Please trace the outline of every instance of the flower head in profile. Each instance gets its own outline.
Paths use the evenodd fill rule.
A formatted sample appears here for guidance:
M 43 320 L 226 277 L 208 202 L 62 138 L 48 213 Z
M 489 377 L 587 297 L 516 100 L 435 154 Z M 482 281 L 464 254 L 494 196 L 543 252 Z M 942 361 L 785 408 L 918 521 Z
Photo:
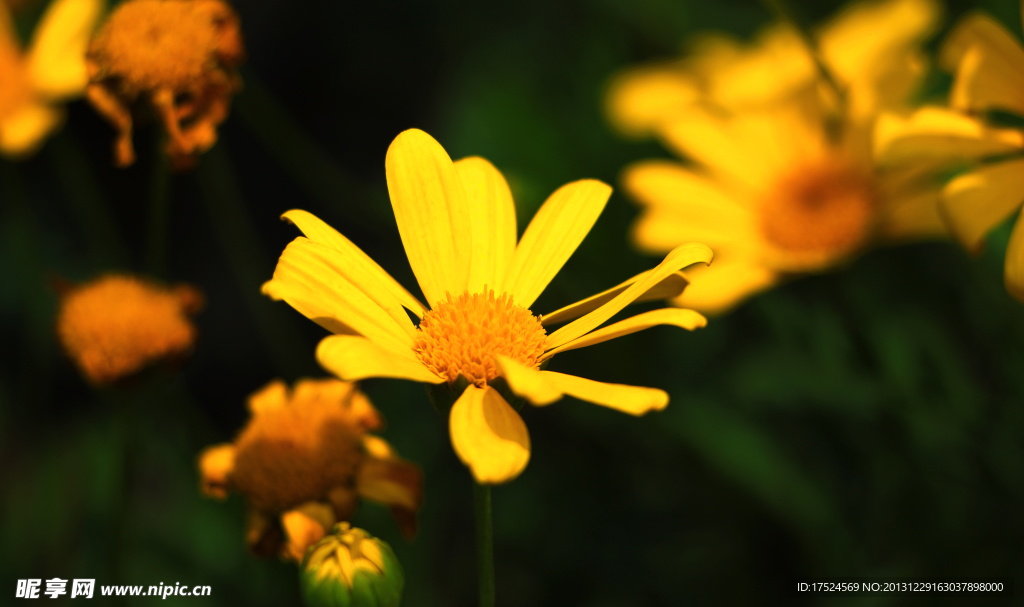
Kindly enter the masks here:
M 63 117 L 62 103 L 83 94 L 88 80 L 84 56 L 89 37 L 104 5 L 103 0 L 53 0 L 36 28 L 28 48 L 24 50 L 18 39 L 7 4 L 0 2 L 0 154 L 14 158 L 24 157 L 36 151 L 46 137 L 61 124 Z
M 318 380 L 306 379 L 297 381 L 292 391 L 278 379 L 250 396 L 248 405 L 252 417 L 233 443 L 211 446 L 200 455 L 199 464 L 204 494 L 223 499 L 231 489 L 244 495 L 251 507 L 246 540 L 253 551 L 262 555 L 278 554 L 300 562 L 308 546 L 321 539 L 337 522 L 351 519 L 361 498 L 389 505 L 404 534 L 411 537 L 415 533 L 416 515 L 422 501 L 421 471 L 413 464 L 399 458 L 384 440 L 367 432 L 383 427 L 380 415 L 355 384 L 331 379 Z
M 942 192 L 942 210 L 951 232 L 970 251 L 977 252 L 982 248 L 987 233 L 1017 212 L 1024 201 L 1024 129 L 988 121 L 983 114 L 996 111 L 1024 117 L 1024 51 L 1018 39 L 992 18 L 975 12 L 963 19 L 945 40 L 940 53 L 940 66 L 955 74 L 948 107 L 925 106 L 909 117 L 888 116 L 880 128 L 879 156 L 885 161 L 911 161 L 924 165 L 968 164 L 971 168 L 949 182 Z M 1004 265 L 1004 279 L 1008 293 L 1024 303 L 1024 221 L 1017 219 L 1011 236 Z
M 392 206 L 410 265 L 430 306 L 425 306 L 345 237 L 305 211 L 290 211 L 283 215 L 305 234 L 288 245 L 263 293 L 287 303 L 337 335 L 326 337 L 317 348 L 318 362 L 344 380 L 391 376 L 435 385 L 451 394 L 450 433 L 455 451 L 480 483 L 495 484 L 513 479 L 524 469 L 530 457 L 530 441 L 524 422 L 502 392 L 542 406 L 567 395 L 637 415 L 666 406 L 668 397 L 662 390 L 598 382 L 540 369 L 556 353 L 595 344 L 664 323 L 692 329 L 706 322 L 696 311 L 675 309 L 655 310 L 598 328 L 634 301 L 677 296 L 687 282 L 678 271 L 697 262 L 710 263 L 711 251 L 702 244 L 687 244 L 672 251 L 658 266 L 597 295 L 541 317 L 530 308 L 584 238 L 603 209 L 612 189 L 599 181 L 583 180 L 562 186 L 547 199 L 517 243 L 514 202 L 504 178 L 488 161 L 475 156 L 453 163 L 443 148 L 425 132 L 410 129 L 397 136 L 386 154 L 386 174 Z M 568 323 L 549 333 L 552 325 Z
M 80 285 L 67 288 L 62 295 L 56 325 L 57 335 L 66 352 L 87 380 L 93 385 L 101 386 L 135 373 L 153 362 L 181 357 L 192 348 L 197 332 L 189 317 L 203 306 L 203 296 L 195 287 L 180 285 L 170 288 L 132 275 L 110 274 Z
M 245 56 L 237 14 L 222 0 L 129 0 L 118 6 L 91 41 L 87 56 L 89 74 L 88 101 L 118 130 L 114 147 L 115 165 L 125 167 L 134 163 L 131 105 L 141 98 L 151 104 L 168 137 L 167 154 L 178 171 L 193 166 L 198 155 L 213 146 L 217 138 L 217 126 L 227 118 L 232 97 L 242 85 L 236 71 Z
M 644 209 L 633 231 L 634 242 L 644 251 L 661 252 L 693 239 L 709 244 L 716 253 L 716 265 L 691 273 L 692 282 L 676 303 L 710 313 L 725 311 L 747 297 L 790 277 L 829 270 L 848 260 L 873 243 L 936 236 L 945 232 L 937 210 L 939 186 L 931 174 L 913 165 L 880 167 L 873 158 L 872 135 L 879 111 L 903 107 L 924 68 L 919 43 L 935 23 L 937 8 L 928 0 L 891 0 L 853 6 L 817 34 L 821 58 L 833 80 L 831 84 L 816 67 L 814 57 L 795 31 L 782 26 L 770 29 L 749 49 L 726 39 L 706 39 L 698 48 L 699 54 L 683 63 L 646 69 L 620 77 L 609 94 L 612 119 L 624 132 L 656 134 L 669 149 L 693 162 L 689 165 L 663 160 L 642 161 L 625 169 L 622 179 L 626 190 Z

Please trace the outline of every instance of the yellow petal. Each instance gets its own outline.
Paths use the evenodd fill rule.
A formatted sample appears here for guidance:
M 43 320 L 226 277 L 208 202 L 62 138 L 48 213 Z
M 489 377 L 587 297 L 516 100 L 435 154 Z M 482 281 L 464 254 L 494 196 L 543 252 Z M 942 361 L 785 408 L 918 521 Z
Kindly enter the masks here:
M 689 330 L 705 327 L 708 321 L 699 313 L 693 310 L 673 308 L 668 308 L 646 312 L 593 331 L 579 338 L 547 352 L 542 356 L 541 360 L 548 359 L 560 352 L 590 346 L 659 325 L 673 325 Z
M 285 212 L 281 218 L 296 225 L 305 236 L 311 240 L 334 249 L 350 259 L 351 263 L 360 265 L 365 272 L 376 275 L 378 279 L 401 304 L 415 314 L 418 318 L 422 318 L 426 310 L 425 306 L 421 303 L 378 264 L 358 247 L 336 230 L 308 212 L 296 209 Z
M 895 164 L 928 160 L 944 161 L 977 159 L 1024 149 L 1024 134 L 1015 129 L 988 128 L 981 120 L 945 108 L 925 107 L 906 118 L 892 114 L 884 114 L 877 120 L 874 135 L 874 155 L 880 163 L 891 165 Z
M 572 320 L 592 311 L 611 300 L 635 282 L 644 278 L 651 271 L 649 270 L 635 276 L 612 288 L 559 309 L 549 314 L 542 315 L 542 324 L 548 326 Z M 674 298 L 681 294 L 689 283 L 682 271 L 671 274 L 638 297 L 633 303 Z
M 772 24 L 758 33 L 754 42 L 738 52 L 730 50 L 719 43 L 719 48 L 704 49 L 720 55 L 719 59 L 713 60 L 707 71 L 709 94 L 717 104 L 729 108 L 746 108 L 759 106 L 791 96 L 798 89 L 807 85 L 816 75 L 816 68 L 805 44 L 796 30 L 788 24 Z
M 104 0 L 53 0 L 36 28 L 28 55 L 28 70 L 37 93 L 52 99 L 62 99 L 82 95 L 88 82 L 85 60 L 86 49 L 97 21 L 104 7 Z
M 497 293 L 503 292 L 503 283 L 515 251 L 517 234 L 515 208 L 511 192 L 502 174 L 488 161 L 479 157 L 468 157 L 455 162 L 455 168 L 461 179 L 466 193 L 469 210 L 472 236 L 472 257 L 469 270 L 468 289 L 470 293 L 482 293 L 485 286 Z
M 0 123 L 0 153 L 13 157 L 21 157 L 36 151 L 46 137 L 59 126 L 63 118 L 62 111 L 40 103 L 31 103 L 21 107 L 16 111 L 4 117 Z
M 1011 160 L 987 166 L 960 176 L 950 182 L 943 191 L 941 209 L 945 214 L 952 232 L 968 250 L 975 251 L 981 247 L 985 236 L 990 230 L 1009 216 L 1024 201 L 1024 160 Z
M 386 157 L 386 173 L 388 188 L 400 235 L 411 266 L 430 307 L 443 300 L 448 292 L 457 297 L 466 291 L 470 263 L 472 238 L 468 203 L 462 182 L 449 156 L 439 143 L 426 133 L 416 128 L 400 133 L 389 147 Z
M 415 328 L 401 305 L 377 274 L 356 258 L 300 236 L 289 244 L 280 257 L 272 279 L 263 285 L 262 292 L 276 300 L 284 300 L 301 313 L 331 331 L 351 334 L 347 327 L 370 339 L 387 345 L 394 349 L 411 349 Z
M 1017 40 L 1003 26 L 987 15 L 976 13 L 964 18 L 947 38 L 940 53 L 940 64 L 948 71 L 956 71 L 954 83 L 950 95 L 950 103 L 955 109 L 972 110 L 1002 109 L 1024 114 L 1024 51 Z
M 286 385 L 280 378 L 272 381 L 248 397 L 248 409 L 251 414 L 256 415 L 282 408 L 288 403 L 288 390 Z
M 373 377 L 387 377 L 436 384 L 444 381 L 415 359 L 410 349 L 408 354 L 391 350 L 360 336 L 337 335 L 323 338 L 316 349 L 316 358 L 323 367 L 343 380 L 352 381 Z
M 769 287 L 779 280 L 778 275 L 769 269 L 749 260 L 723 258 L 710 267 L 695 270 L 687 273 L 691 283 L 683 293 L 673 303 L 684 308 L 691 308 L 710 315 L 724 313 L 751 295 Z
M 398 459 L 379 459 L 370 457 L 364 460 L 357 473 L 356 490 L 361 497 L 390 506 L 397 506 L 414 511 L 419 509 L 423 499 L 422 475 L 417 465 Z
M 236 449 L 233 444 L 228 443 L 213 446 L 206 449 L 199 455 L 199 466 L 201 481 L 201 490 L 204 495 L 220 499 L 226 499 L 230 485 L 230 476 L 234 468 Z
M 1004 280 L 1007 291 L 1019 301 L 1024 302 L 1024 222 L 1018 217 L 1009 242 L 1006 254 L 1004 270 Z
M 562 186 L 547 199 L 531 221 L 515 251 L 512 263 L 505 281 L 504 290 L 511 295 L 516 304 L 528 309 L 543 291 L 587 235 L 601 213 L 612 191 L 608 185 L 596 180 L 580 180 Z
M 287 538 L 287 542 L 284 548 L 284 556 L 299 561 L 303 559 L 306 549 L 321 539 L 334 524 L 334 513 L 329 505 L 317 502 L 308 502 L 281 515 L 281 522 Z
M 461 461 L 469 467 L 478 484 L 500 484 L 514 479 L 524 470 L 530 458 L 530 442 L 526 427 L 520 416 L 501 396 L 496 390 L 486 387 L 481 389 L 471 384 L 453 405 L 450 415 L 450 434 L 454 449 Z
M 678 64 L 661 64 L 631 69 L 616 77 L 610 85 L 606 97 L 606 111 L 612 124 L 623 133 L 634 137 L 647 134 L 649 130 L 668 117 L 685 110 L 698 100 L 700 93 L 699 89 Z
M 880 214 L 878 230 L 881 236 L 890 241 L 906 241 L 949 236 L 949 230 L 940 212 L 941 188 L 935 184 L 930 184 L 915 191 L 905 191 L 900 193 L 880 209 Z
M 707 246 L 697 243 L 690 243 L 676 248 L 668 254 L 662 262 L 641 279 L 631 285 L 612 299 L 595 310 L 550 334 L 547 340 L 547 349 L 553 349 L 576 339 L 596 328 L 609 319 L 641 295 L 670 275 L 688 266 L 698 263 L 710 264 L 713 254 Z
M 562 397 L 562 393 L 549 383 L 537 369 L 524 365 L 506 356 L 498 355 L 496 360 L 501 376 L 505 378 L 512 392 L 521 397 L 525 398 L 535 405 L 545 405 L 556 401 Z
M 652 410 L 662 410 L 667 406 L 669 399 L 667 392 L 653 388 L 598 382 L 570 375 L 547 371 L 541 371 L 546 379 L 564 393 L 582 400 L 614 409 L 636 416 L 642 415 Z

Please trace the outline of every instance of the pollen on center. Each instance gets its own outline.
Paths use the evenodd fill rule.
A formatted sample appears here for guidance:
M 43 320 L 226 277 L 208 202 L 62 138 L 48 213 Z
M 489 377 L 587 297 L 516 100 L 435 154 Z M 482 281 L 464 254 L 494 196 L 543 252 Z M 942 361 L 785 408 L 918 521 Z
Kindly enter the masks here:
M 496 297 L 492 289 L 484 293 L 464 294 L 454 299 L 448 294 L 447 299 L 425 313 L 420 323 L 414 350 L 421 362 L 451 385 L 461 375 L 470 383 L 482 387 L 499 375 L 495 355 L 507 356 L 531 368 L 536 367 L 538 359 L 544 352 L 546 333 L 539 319 L 527 309 L 515 304 L 507 293 Z

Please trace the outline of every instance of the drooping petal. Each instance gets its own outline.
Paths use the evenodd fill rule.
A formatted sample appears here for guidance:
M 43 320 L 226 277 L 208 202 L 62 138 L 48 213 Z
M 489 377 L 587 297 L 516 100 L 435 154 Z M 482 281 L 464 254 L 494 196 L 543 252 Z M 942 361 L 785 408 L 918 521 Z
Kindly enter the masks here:
M 272 279 L 263 285 L 262 292 L 276 300 L 283 300 L 307 317 L 335 332 L 348 333 L 347 327 L 370 339 L 387 345 L 393 349 L 411 349 L 415 328 L 399 302 L 380 279 L 379 275 L 360 263 L 356 257 L 344 255 L 336 250 L 299 236 L 286 247 L 279 260 Z
M 1024 149 L 1024 135 L 1017 129 L 990 128 L 977 118 L 944 108 L 925 106 L 906 118 L 892 114 L 882 114 L 876 123 L 874 135 L 874 154 L 879 163 L 890 165 L 911 162 L 934 161 L 973 160 Z
M 1003 26 L 987 15 L 976 13 L 963 19 L 946 40 L 940 54 L 940 65 L 948 71 L 955 71 L 956 75 L 950 95 L 950 103 L 954 108 L 962 110 L 978 110 L 1001 109 L 1024 114 L 1024 51 L 1019 43 Z
M 411 350 L 406 354 L 399 351 L 390 350 L 361 336 L 337 335 L 323 338 L 316 349 L 316 358 L 323 367 L 343 380 L 352 381 L 373 377 L 387 377 L 436 384 L 444 381 L 413 357 Z
M 375 274 L 378 279 L 401 304 L 415 314 L 418 318 L 422 318 L 426 310 L 425 306 L 371 258 L 357 246 L 336 230 L 312 214 L 302 210 L 294 209 L 284 213 L 281 218 L 297 226 L 308 239 L 336 250 L 350 258 L 350 262 L 361 266 L 366 273 Z
M 607 185 L 597 180 L 580 180 L 562 186 L 548 198 L 533 218 L 516 248 L 504 285 L 504 290 L 511 295 L 518 305 L 529 309 L 587 235 L 601 213 L 610 196 L 612 189 Z
M 545 405 L 556 401 L 562 397 L 562 393 L 543 377 L 540 371 L 522 364 L 506 356 L 498 355 L 496 361 L 500 371 L 500 375 L 505 378 L 512 392 L 521 397 L 525 398 L 535 405 Z
M 469 467 L 478 484 L 500 484 L 515 479 L 525 468 L 530 458 L 530 442 L 526 427 L 520 416 L 494 389 L 487 387 L 482 389 L 470 384 L 453 406 L 450 413 L 450 434 L 454 449 L 461 461 Z
M 941 210 L 945 213 L 952 232 L 968 250 L 975 251 L 981 247 L 985 236 L 990 230 L 1009 216 L 1024 200 L 1024 160 L 1017 159 L 986 166 L 971 172 L 957 177 L 943 189 Z
M 1007 291 L 1019 301 L 1024 302 L 1024 222 L 1018 217 L 1010 238 L 1005 258 L 1004 273 L 1004 280 Z
M 691 308 L 710 315 L 724 313 L 754 293 L 765 289 L 778 282 L 779 276 L 773 271 L 750 260 L 723 258 L 710 267 L 699 269 L 688 273 L 691 283 L 684 292 L 673 303 L 684 308 Z
M 281 524 L 287 539 L 284 549 L 284 556 L 300 562 L 305 555 L 306 549 L 321 539 L 333 526 L 335 522 L 334 513 L 329 505 L 317 502 L 308 502 L 282 514 L 281 519 Z
M 612 288 L 564 307 L 549 314 L 542 315 L 541 319 L 544 326 L 548 326 L 572 320 L 592 311 L 609 301 L 634 283 L 644 278 L 651 270 L 648 270 L 633 277 Z M 674 298 L 681 294 L 689 283 L 682 271 L 671 274 L 638 297 L 633 303 Z
M 470 222 L 473 241 L 468 283 L 468 292 L 473 293 L 482 292 L 485 286 L 497 293 L 503 292 L 503 283 L 515 251 L 517 234 L 515 207 L 511 192 L 502 174 L 488 161 L 479 157 L 468 157 L 455 162 L 456 171 L 463 182 L 470 214 Z
M 249 396 L 247 403 L 249 412 L 253 415 L 257 415 L 284 407 L 288 401 L 288 390 L 287 386 L 283 380 L 277 379 L 272 381 Z
M 669 399 L 667 392 L 653 388 L 598 382 L 570 375 L 548 371 L 541 371 L 542 375 L 555 386 L 564 393 L 582 400 L 614 409 L 633 415 L 639 416 L 653 410 L 662 410 L 667 406 Z
M 44 138 L 59 126 L 63 118 L 63 112 L 57 109 L 41 103 L 28 103 L 4 118 L 0 126 L 0 153 L 8 156 L 17 157 L 27 155 L 35 151 L 41 144 Z
M 548 359 L 560 352 L 590 346 L 656 326 L 661 325 L 671 325 L 690 330 L 706 326 L 707 320 L 699 313 L 693 310 L 674 308 L 666 308 L 646 312 L 593 331 L 581 337 L 556 348 L 548 351 L 542 356 L 541 360 Z
M 386 157 L 386 175 L 388 188 L 400 235 L 411 266 L 429 306 L 444 300 L 447 292 L 456 297 L 466 291 L 471 255 L 472 239 L 468 203 L 462 182 L 449 156 L 439 143 L 426 133 L 416 128 L 400 133 L 389 147 Z
M 104 0 L 53 0 L 35 30 L 28 54 L 28 70 L 35 90 L 38 94 L 54 100 L 77 96 L 83 93 L 88 82 L 85 60 L 86 49 L 96 23 L 105 5 Z
M 199 467 L 201 482 L 201 491 L 205 496 L 220 499 L 226 499 L 230 486 L 230 476 L 234 468 L 236 449 L 233 444 L 227 443 L 206 448 L 199 456 Z
M 676 248 L 667 255 L 663 261 L 640 280 L 634 283 L 597 309 L 559 329 L 548 336 L 547 349 L 553 349 L 576 339 L 596 328 L 602 324 L 668 276 L 684 268 L 697 263 L 709 264 L 713 256 L 711 250 L 705 244 L 691 243 Z
M 615 78 L 610 85 L 606 98 L 606 111 L 612 124 L 626 135 L 637 137 L 644 135 L 666 118 L 680 111 L 684 111 L 698 100 L 700 92 L 695 83 L 685 74 L 683 66 L 678 64 L 659 64 L 627 71 Z

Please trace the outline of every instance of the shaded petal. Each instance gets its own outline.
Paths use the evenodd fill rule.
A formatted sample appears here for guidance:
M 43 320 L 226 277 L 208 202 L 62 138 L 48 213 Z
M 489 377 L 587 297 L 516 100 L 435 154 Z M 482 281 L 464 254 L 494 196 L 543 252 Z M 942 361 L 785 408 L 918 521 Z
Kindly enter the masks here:
M 906 118 L 892 114 L 884 114 L 877 120 L 874 133 L 874 156 L 882 164 L 893 164 L 929 160 L 944 161 L 980 159 L 989 156 L 1008 153 L 1024 148 L 1024 135 L 1019 130 L 988 128 L 981 120 L 945 108 L 935 107 L 923 107 Z
M 551 371 L 541 371 L 546 379 L 564 393 L 582 400 L 614 409 L 636 416 L 642 415 L 652 410 L 662 410 L 667 406 L 669 399 L 668 394 L 662 390 L 651 388 L 599 382 Z
M 969 251 L 978 251 L 982 245 L 985 235 L 994 227 L 1008 217 L 1024 200 L 1024 160 L 1017 159 L 986 166 L 955 178 L 943 190 L 941 208 L 953 233 Z
M 1004 272 L 1004 281 L 1007 291 L 1018 301 L 1024 302 L 1024 222 L 1019 216 L 1013 229 L 1006 253 Z
M 659 325 L 672 325 L 689 330 L 705 327 L 708 321 L 699 313 L 693 310 L 674 308 L 667 308 L 645 312 L 596 330 L 547 352 L 541 357 L 541 361 L 548 359 L 560 352 L 590 346 Z
M 500 294 L 503 290 L 503 283 L 515 252 L 517 233 L 515 207 L 510 190 L 502 174 L 488 161 L 479 157 L 468 157 L 455 162 L 455 168 L 461 179 L 466 193 L 473 241 L 468 283 L 468 292 L 473 293 L 483 292 L 485 286 Z
M 297 226 L 310 240 L 334 249 L 349 258 L 350 263 L 360 266 L 365 273 L 373 274 L 401 304 L 412 312 L 419 318 L 423 317 L 427 308 L 371 258 L 357 246 L 336 230 L 315 216 L 305 211 L 296 209 L 285 212 L 281 218 Z
M 641 279 L 631 285 L 597 309 L 561 328 L 548 336 L 546 348 L 552 349 L 574 340 L 599 326 L 667 277 L 683 268 L 698 263 L 710 263 L 713 256 L 709 247 L 698 243 L 690 243 L 676 248 L 668 254 L 662 262 Z
M 698 101 L 700 90 L 685 73 L 682 65 L 673 63 L 654 65 L 630 69 L 615 77 L 609 86 L 606 98 L 606 112 L 612 124 L 624 134 L 636 137 L 644 135 L 666 118 L 685 110 Z
M 481 389 L 471 384 L 453 405 L 449 420 L 451 440 L 455 451 L 461 461 L 469 467 L 478 484 L 500 484 L 514 479 L 524 470 L 530 458 L 530 442 L 526 427 L 520 416 L 501 396 L 496 390 L 486 387 Z
M 64 115 L 62 111 L 41 103 L 29 103 L 3 118 L 0 124 L 0 152 L 7 156 L 18 157 L 24 156 L 36 151 L 46 137 L 61 124 Z
M 361 497 L 389 506 L 398 506 L 414 511 L 419 509 L 423 500 L 422 477 L 419 467 L 410 462 L 399 459 L 381 459 L 370 457 L 365 460 L 357 473 L 356 490 Z
M 648 270 L 633 277 L 612 288 L 559 309 L 549 314 L 541 315 L 542 324 L 546 326 L 568 321 L 579 317 L 596 309 L 612 299 L 634 283 L 644 278 L 651 271 Z M 665 278 L 638 297 L 633 303 L 674 298 L 681 294 L 689 283 L 683 272 L 676 272 Z
M 751 295 L 769 287 L 779 281 L 779 276 L 771 270 L 750 260 L 723 258 L 712 266 L 687 273 L 691 283 L 680 297 L 675 300 L 675 304 L 684 308 L 691 308 L 710 315 L 724 313 Z
M 435 384 L 446 381 L 436 375 L 415 359 L 410 349 L 409 354 L 392 351 L 361 336 L 337 335 L 323 338 L 316 349 L 316 358 L 323 367 L 343 380 L 352 381 L 373 377 L 387 377 Z
M 539 370 L 522 364 L 506 356 L 497 355 L 495 359 L 500 371 L 500 375 L 505 378 L 512 392 L 521 397 L 525 398 L 535 405 L 545 405 L 556 401 L 562 397 L 562 393 L 549 382 L 544 377 Z
M 287 539 L 286 543 L 283 549 L 283 556 L 301 562 L 308 548 L 324 537 L 333 526 L 335 522 L 334 513 L 330 505 L 317 502 L 308 502 L 282 514 L 281 523 Z
M 940 65 L 948 71 L 955 71 L 956 75 L 950 94 L 950 104 L 956 109 L 973 110 L 1002 109 L 1024 114 L 1024 50 L 1014 37 L 999 23 L 987 15 L 976 13 L 963 19 L 947 38 L 940 53 Z
M 343 333 L 352 333 L 346 327 L 373 340 L 397 349 L 411 349 L 415 328 L 398 300 L 394 298 L 377 274 L 371 271 L 355 257 L 344 255 L 332 248 L 301 237 L 292 241 L 283 252 L 275 269 L 273 279 L 262 286 L 263 293 L 276 300 L 283 300 L 304 315 L 330 330 Z
M 88 82 L 88 76 L 85 61 L 85 54 L 91 35 L 105 3 L 101 0 L 53 0 L 35 30 L 28 54 L 28 71 L 37 93 L 51 99 L 60 99 L 78 96 L 83 93 Z
M 905 191 L 895 196 L 881 209 L 878 228 L 881 236 L 891 241 L 901 241 L 918 240 L 924 238 L 947 237 L 950 233 L 940 211 L 941 195 L 941 187 L 935 184 L 931 184 L 916 191 Z
M 417 129 L 410 129 L 399 134 L 389 147 L 386 157 L 386 173 L 388 188 L 400 235 L 411 266 L 429 306 L 444 300 L 447 292 L 457 297 L 466 291 L 470 263 L 472 238 L 468 203 L 461 180 L 450 158 L 441 145 L 425 132 Z
M 247 405 L 249 411 L 252 415 L 256 415 L 282 408 L 288 403 L 288 389 L 285 383 L 280 378 L 272 381 L 248 397 Z
M 230 486 L 230 476 L 234 468 L 236 449 L 233 444 L 226 443 L 209 447 L 200 454 L 198 463 L 201 482 L 201 491 L 205 496 L 220 499 L 226 499 Z
M 601 213 L 611 194 L 611 187 L 597 180 L 580 180 L 562 186 L 547 199 L 531 221 L 517 247 L 503 289 L 511 295 L 518 305 L 528 308 L 532 305 L 587 235 Z

